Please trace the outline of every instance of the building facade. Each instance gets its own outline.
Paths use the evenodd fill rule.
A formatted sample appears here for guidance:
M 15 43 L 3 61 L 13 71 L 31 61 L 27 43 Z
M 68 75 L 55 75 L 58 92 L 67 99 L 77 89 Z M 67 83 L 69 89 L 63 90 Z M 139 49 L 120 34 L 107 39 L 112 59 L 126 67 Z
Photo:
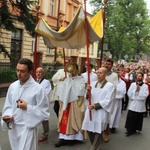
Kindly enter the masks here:
M 10 62 L 15 64 L 18 60 L 19 58 L 24 57 L 30 58 L 30 59 L 34 61 L 35 39 L 37 42 L 37 46 L 36 46 L 38 66 L 42 66 L 43 65 L 47 67 L 56 63 L 56 61 L 63 63 L 63 52 L 61 47 L 59 47 L 55 49 L 49 49 L 49 48 L 45 46 L 44 42 L 41 36 L 37 36 L 37 38 L 32 37 L 28 34 L 23 25 L 17 22 L 16 21 L 15 26 L 17 30 L 15 32 L 11 32 L 1 29 L 0 40 L 0 44 L 3 44 L 6 48 L 9 53 L 14 59 L 15 61 Z M 38 2 L 37 4 L 38 8 L 38 9 L 33 8 L 33 12 L 37 15 L 38 18 L 42 17 L 49 25 L 52 29 L 58 31 L 60 27 L 67 27 L 72 20 L 79 6 L 83 4 L 82 0 L 34 0 Z M 65 50 L 65 54 L 67 59 L 72 59 L 76 62 L 82 64 L 86 59 L 86 48 L 81 48 L 83 49 L 75 49 Z M 95 59 L 97 58 L 98 43 L 94 43 L 93 45 L 90 45 L 90 58 Z M 0 62 L 7 61 L 9 64 L 10 60 L 9 59 L 4 57 L 3 53 L 0 53 Z M 88 16 L 91 17 L 90 13 Z

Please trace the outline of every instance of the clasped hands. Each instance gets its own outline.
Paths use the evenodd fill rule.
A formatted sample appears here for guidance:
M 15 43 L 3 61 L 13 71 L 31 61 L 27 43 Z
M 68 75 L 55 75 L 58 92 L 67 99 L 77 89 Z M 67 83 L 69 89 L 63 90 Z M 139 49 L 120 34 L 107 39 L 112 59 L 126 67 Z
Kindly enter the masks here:
M 140 89 L 140 85 L 137 85 L 136 87 L 136 91 L 137 93 Z

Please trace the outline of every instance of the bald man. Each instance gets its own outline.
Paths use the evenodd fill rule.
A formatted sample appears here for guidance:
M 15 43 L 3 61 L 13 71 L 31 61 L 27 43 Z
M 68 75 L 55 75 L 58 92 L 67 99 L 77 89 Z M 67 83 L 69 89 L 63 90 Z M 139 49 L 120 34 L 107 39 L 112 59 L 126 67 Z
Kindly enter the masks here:
M 105 129 L 106 129 L 108 121 L 109 114 L 111 110 L 111 104 L 113 100 L 115 92 L 115 89 L 112 83 L 106 81 L 108 80 L 104 79 L 106 78 L 107 74 L 108 73 L 106 68 L 102 67 L 98 69 L 97 74 L 98 81 L 91 82 L 91 85 L 89 85 L 88 84 L 87 89 L 91 89 L 91 105 L 88 105 L 87 109 L 86 107 L 85 117 L 82 126 L 82 130 L 86 130 L 88 134 L 91 143 L 91 147 L 90 150 L 96 150 L 100 149 L 100 145 L 102 142 L 102 134 Z M 91 111 L 92 115 L 92 120 L 90 120 L 89 114 L 89 110 Z
M 44 69 L 41 67 L 40 67 L 36 69 L 36 80 L 44 89 L 49 99 L 49 95 L 51 90 L 51 85 L 49 80 L 45 79 L 44 78 Z M 49 129 L 49 121 L 48 120 L 44 120 L 42 123 L 43 129 L 44 133 L 43 131 L 43 135 L 40 139 L 39 137 L 39 142 L 42 142 L 48 139 Z

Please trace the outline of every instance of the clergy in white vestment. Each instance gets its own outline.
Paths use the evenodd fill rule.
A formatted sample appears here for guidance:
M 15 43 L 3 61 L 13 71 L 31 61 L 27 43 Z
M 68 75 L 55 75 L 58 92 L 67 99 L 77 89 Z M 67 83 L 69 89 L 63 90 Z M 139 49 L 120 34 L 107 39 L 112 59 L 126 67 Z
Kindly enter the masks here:
M 126 84 L 123 80 L 119 78 L 119 74 L 118 76 L 118 83 L 116 91 L 116 97 L 114 105 L 114 109 L 112 113 L 110 115 L 110 125 L 109 123 L 110 131 L 111 133 L 115 133 L 115 129 L 118 128 L 119 128 L 120 124 L 121 115 L 122 105 L 122 99 L 125 95 L 126 91 Z
M 107 71 L 107 69 L 103 67 L 102 67 L 97 70 L 98 81 L 92 82 L 90 86 L 89 84 L 86 88 L 91 89 L 91 105 L 88 105 L 87 109 L 86 107 L 85 115 L 82 126 L 82 129 L 87 131 L 91 144 L 91 149 L 89 150 L 96 150 L 100 149 L 100 145 L 102 142 L 102 137 L 101 135 L 106 128 L 107 126 L 109 114 L 111 110 L 111 104 L 113 100 L 115 91 L 115 89 L 112 83 L 106 81 Z M 89 109 L 91 112 L 92 116 L 92 120 L 90 120 Z
M 142 130 L 143 122 L 143 115 L 146 110 L 146 106 L 145 105 L 146 99 L 149 94 L 148 85 L 147 86 L 144 82 L 143 84 L 143 78 L 144 76 L 142 72 L 138 72 L 136 78 L 136 82 L 133 82 L 130 87 L 127 94 L 128 94 L 129 98 L 128 112 L 125 125 L 126 131 L 127 129 L 126 136 L 129 136 L 136 133 L 136 131 L 140 131 Z
M 27 58 L 22 58 L 18 61 L 16 69 L 18 80 L 11 84 L 8 90 L 5 102 L 2 113 L 2 119 L 1 121 L 2 129 L 5 130 L 7 129 L 6 122 L 2 121 L 5 119 L 9 117 L 7 124 L 9 123 L 10 128 L 11 128 L 8 132 L 9 139 L 11 147 L 11 150 L 38 150 L 38 138 L 37 127 L 39 123 L 46 119 L 49 119 L 50 114 L 49 111 L 49 101 L 45 92 L 43 88 L 36 82 L 35 81 L 31 75 L 33 71 L 33 64 L 31 60 Z
M 111 59 L 107 59 L 105 64 L 105 68 L 107 68 L 108 73 L 106 77 L 106 80 L 114 85 L 115 89 L 115 93 L 116 91 L 116 90 L 118 82 L 118 75 L 114 72 L 112 70 L 113 64 L 113 60 Z M 106 142 L 110 141 L 109 140 L 109 125 L 111 113 L 113 112 L 116 99 L 115 101 L 115 95 L 114 93 L 114 98 L 111 104 L 111 111 L 109 115 L 107 127 L 103 133 L 103 140 Z
M 83 77 L 77 75 L 78 71 L 78 67 L 77 64 L 71 64 L 71 66 L 74 66 L 69 68 L 74 68 L 74 69 L 71 74 L 72 76 L 65 79 L 60 85 L 57 91 L 57 94 L 59 98 L 60 107 L 59 116 L 59 130 L 58 128 L 59 134 L 59 139 L 58 143 L 55 144 L 55 147 L 58 147 L 70 144 L 72 142 L 74 142 L 74 140 L 81 141 L 84 139 L 84 132 L 85 131 L 81 130 L 82 123 L 84 116 L 85 107 L 84 101 L 85 87 L 85 83 Z

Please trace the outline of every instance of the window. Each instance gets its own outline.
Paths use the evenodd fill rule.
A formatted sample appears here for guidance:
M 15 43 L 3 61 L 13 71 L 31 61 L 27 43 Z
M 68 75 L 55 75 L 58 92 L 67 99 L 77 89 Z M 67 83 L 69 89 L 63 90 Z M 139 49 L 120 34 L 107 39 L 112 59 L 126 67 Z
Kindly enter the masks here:
M 92 44 L 91 46 L 90 44 L 91 55 L 94 55 L 94 44 Z
M 47 47 L 47 51 L 46 54 L 49 55 L 54 55 L 54 53 L 55 49 L 51 49 Z
M 54 16 L 54 8 L 55 0 L 50 0 L 50 16 Z
M 12 67 L 15 67 L 18 61 L 21 57 L 22 42 L 22 30 L 20 29 L 16 29 L 16 31 L 12 32 L 11 39 L 11 63 Z
M 35 38 L 32 38 L 32 46 L 31 51 L 33 54 L 35 47 Z
M 14 32 L 12 32 L 11 38 L 15 40 L 16 39 L 17 40 L 21 40 L 22 38 L 22 33 L 21 29 L 16 29 L 16 31 Z
M 72 16 L 74 17 L 76 13 L 77 9 L 74 5 L 73 8 L 73 12 Z

